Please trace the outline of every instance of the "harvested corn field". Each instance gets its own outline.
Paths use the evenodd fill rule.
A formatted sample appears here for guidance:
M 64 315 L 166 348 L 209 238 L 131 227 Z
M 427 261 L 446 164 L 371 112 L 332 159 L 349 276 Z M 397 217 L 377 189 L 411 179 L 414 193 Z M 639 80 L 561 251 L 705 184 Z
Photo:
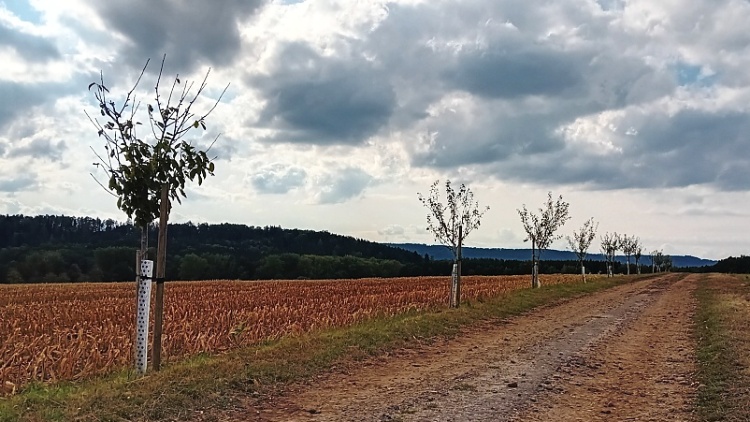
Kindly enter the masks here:
M 323 328 L 344 326 L 377 316 L 446 307 L 449 278 L 445 277 L 417 277 L 411 278 L 311 281 L 273 281 L 253 282 L 231 281 L 183 282 L 168 283 L 166 290 L 163 347 L 165 360 L 173 360 L 203 352 L 215 353 L 284 336 Z M 86 283 L 0 286 L 0 393 L 7 395 L 31 381 L 69 380 L 102 374 L 128 366 L 133 360 L 133 336 L 135 321 L 135 283 Z M 500 296 L 507 292 L 527 287 L 530 282 L 527 276 L 465 277 L 461 279 L 463 300 L 473 301 Z M 542 284 L 577 283 L 581 277 L 570 275 L 542 275 Z

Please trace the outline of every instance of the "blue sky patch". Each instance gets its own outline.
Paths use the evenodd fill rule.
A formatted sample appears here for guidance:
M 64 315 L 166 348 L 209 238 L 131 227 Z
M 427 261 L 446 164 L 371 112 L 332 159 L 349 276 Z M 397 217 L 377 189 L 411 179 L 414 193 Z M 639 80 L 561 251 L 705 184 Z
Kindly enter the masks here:
M 678 62 L 675 67 L 675 71 L 678 84 L 681 86 L 697 85 L 704 86 L 710 86 L 714 84 L 716 80 L 716 74 L 708 75 L 703 74 L 702 70 L 703 70 L 702 66 L 691 65 L 683 62 Z
M 4 7 L 22 20 L 35 24 L 41 23 L 42 14 L 36 9 L 26 0 L 12 0 L 8 1 L 0 1 L 0 5 Z

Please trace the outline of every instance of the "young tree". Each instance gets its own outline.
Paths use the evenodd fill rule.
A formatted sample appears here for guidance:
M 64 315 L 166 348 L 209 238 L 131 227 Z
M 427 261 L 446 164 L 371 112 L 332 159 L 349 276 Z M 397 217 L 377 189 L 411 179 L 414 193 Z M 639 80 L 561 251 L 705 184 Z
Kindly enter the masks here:
M 581 269 L 582 278 L 584 283 L 586 282 L 586 271 L 584 266 L 584 262 L 589 248 L 596 234 L 599 224 L 594 222 L 593 218 L 586 221 L 579 231 L 573 233 L 573 238 L 569 237 L 566 238 L 571 249 L 577 256 Z
M 539 208 L 539 214 L 533 214 L 529 212 L 524 204 L 518 212 L 527 235 L 525 241 L 531 241 L 532 247 L 532 287 L 535 288 L 541 287 L 538 276 L 538 264 L 542 251 L 547 250 L 553 241 L 562 238 L 561 234 L 556 236 L 553 234 L 570 218 L 568 214 L 569 207 L 569 203 L 564 202 L 561 195 L 554 202 L 550 191 L 547 201 L 543 208 Z
M 136 91 L 149 65 L 147 61 L 131 89 L 127 93 L 124 99 L 117 101 L 110 98 L 110 92 L 101 73 L 99 81 L 91 83 L 88 88 L 92 91 L 98 104 L 100 117 L 95 118 L 85 113 L 104 141 L 104 153 L 94 151 L 99 161 L 93 164 L 104 170 L 109 182 L 100 185 L 118 198 L 117 205 L 141 230 L 140 256 L 145 258 L 148 245 L 147 233 L 149 224 L 160 217 L 156 273 L 157 287 L 154 321 L 153 364 L 155 370 L 159 370 L 161 350 L 161 324 L 163 304 L 163 282 L 165 278 L 166 228 L 172 199 L 180 203 L 185 194 L 185 182 L 197 180 L 199 185 L 214 172 L 214 161 L 206 154 L 215 140 L 203 151 L 184 138 L 193 129 L 206 129 L 205 119 L 213 112 L 226 91 L 228 84 L 213 105 L 205 113 L 197 114 L 193 112 L 194 105 L 204 92 L 210 69 L 196 89 L 193 82 L 182 83 L 178 74 L 164 96 L 161 85 L 166 57 L 164 55 L 156 80 L 154 101 L 146 105 L 148 129 L 145 137 L 141 136 L 138 129 L 143 126 L 138 117 L 141 105 L 137 98 Z
M 641 273 L 641 266 L 640 261 L 642 256 L 643 250 L 642 243 L 641 245 L 640 240 L 638 240 L 637 245 L 636 244 L 634 255 L 637 274 L 640 275 Z
M 654 267 L 655 271 L 662 272 L 669 272 L 673 265 L 673 261 L 671 256 L 667 254 L 664 254 L 662 250 L 656 250 L 652 252 L 652 264 Z
M 634 236 L 622 235 L 620 244 L 622 252 L 626 255 L 627 263 L 627 275 L 630 275 L 630 259 L 631 255 L 634 255 L 639 247 L 639 241 L 638 237 Z
M 480 208 L 478 203 L 474 199 L 473 192 L 462 183 L 457 192 L 448 179 L 445 184 L 445 205 L 442 201 L 439 186 L 439 179 L 432 184 L 427 198 L 418 192 L 418 199 L 429 211 L 427 218 L 427 231 L 432 233 L 437 241 L 451 250 L 454 261 L 454 273 L 450 297 L 450 307 L 458 307 L 460 303 L 461 248 L 464 240 L 472 231 L 480 226 L 481 219 L 489 207 Z
M 613 269 L 616 252 L 621 248 L 621 236 L 616 233 L 607 233 L 601 237 L 601 249 L 605 256 L 607 264 L 607 269 L 608 277 L 613 277 Z
M 663 262 L 662 264 L 665 272 L 670 272 L 672 267 L 673 267 L 673 261 L 671 255 L 666 254 L 668 255 L 663 255 Z

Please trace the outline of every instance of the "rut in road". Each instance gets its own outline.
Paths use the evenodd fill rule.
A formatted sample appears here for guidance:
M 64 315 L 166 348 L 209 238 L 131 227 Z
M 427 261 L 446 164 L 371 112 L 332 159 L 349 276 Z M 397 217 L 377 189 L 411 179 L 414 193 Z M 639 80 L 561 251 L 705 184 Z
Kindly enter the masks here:
M 479 327 L 454 339 L 381 358 L 345 373 L 331 373 L 302 385 L 292 386 L 281 398 L 234 415 L 232 420 L 299 421 L 359 421 L 580 420 L 627 420 L 631 413 L 636 420 L 691 420 L 690 410 L 695 387 L 689 378 L 694 370 L 692 341 L 690 336 L 693 276 L 668 275 L 626 284 L 592 295 L 569 300 L 561 304 L 540 308 L 524 315 Z M 667 411 L 660 414 L 641 410 L 662 406 Z

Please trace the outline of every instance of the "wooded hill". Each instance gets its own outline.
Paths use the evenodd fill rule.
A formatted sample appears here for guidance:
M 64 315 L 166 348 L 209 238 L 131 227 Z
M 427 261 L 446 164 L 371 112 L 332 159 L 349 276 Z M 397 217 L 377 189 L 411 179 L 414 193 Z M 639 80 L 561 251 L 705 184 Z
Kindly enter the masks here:
M 528 260 L 531 254 L 530 249 L 486 248 L 466 247 L 462 249 L 464 258 L 481 258 L 511 260 Z M 421 255 L 429 255 L 432 259 L 439 260 L 452 259 L 451 251 L 441 245 L 429 245 L 410 243 L 397 244 L 393 242 L 389 245 L 415 252 Z M 673 267 L 702 267 L 714 265 L 718 262 L 689 255 L 671 255 Z M 542 259 L 558 261 L 573 261 L 577 260 L 575 252 L 550 249 L 543 252 Z M 593 261 L 604 261 L 605 257 L 601 254 L 595 241 L 588 256 Z M 641 258 L 641 265 L 647 266 L 652 264 L 651 259 L 647 252 Z M 622 255 L 616 255 L 615 260 L 624 264 L 628 260 Z M 631 263 L 634 263 L 634 257 L 631 256 Z
M 167 278 L 183 280 L 224 279 L 285 279 L 308 278 L 315 279 L 436 275 L 450 275 L 451 262 L 388 245 L 322 231 L 287 229 L 275 226 L 257 227 L 235 224 L 185 224 L 170 224 L 168 234 Z M 0 215 L 0 283 L 39 282 L 126 281 L 134 279 L 135 251 L 139 242 L 139 233 L 132 224 L 89 217 Z M 529 260 L 464 259 L 462 272 L 467 275 L 530 274 Z M 542 260 L 540 271 L 544 273 L 576 273 L 580 271 L 575 260 Z M 604 262 L 590 261 L 585 265 L 590 272 L 605 272 Z M 156 245 L 156 226 L 150 229 L 151 244 Z M 615 272 L 623 272 L 624 266 L 617 264 Z

